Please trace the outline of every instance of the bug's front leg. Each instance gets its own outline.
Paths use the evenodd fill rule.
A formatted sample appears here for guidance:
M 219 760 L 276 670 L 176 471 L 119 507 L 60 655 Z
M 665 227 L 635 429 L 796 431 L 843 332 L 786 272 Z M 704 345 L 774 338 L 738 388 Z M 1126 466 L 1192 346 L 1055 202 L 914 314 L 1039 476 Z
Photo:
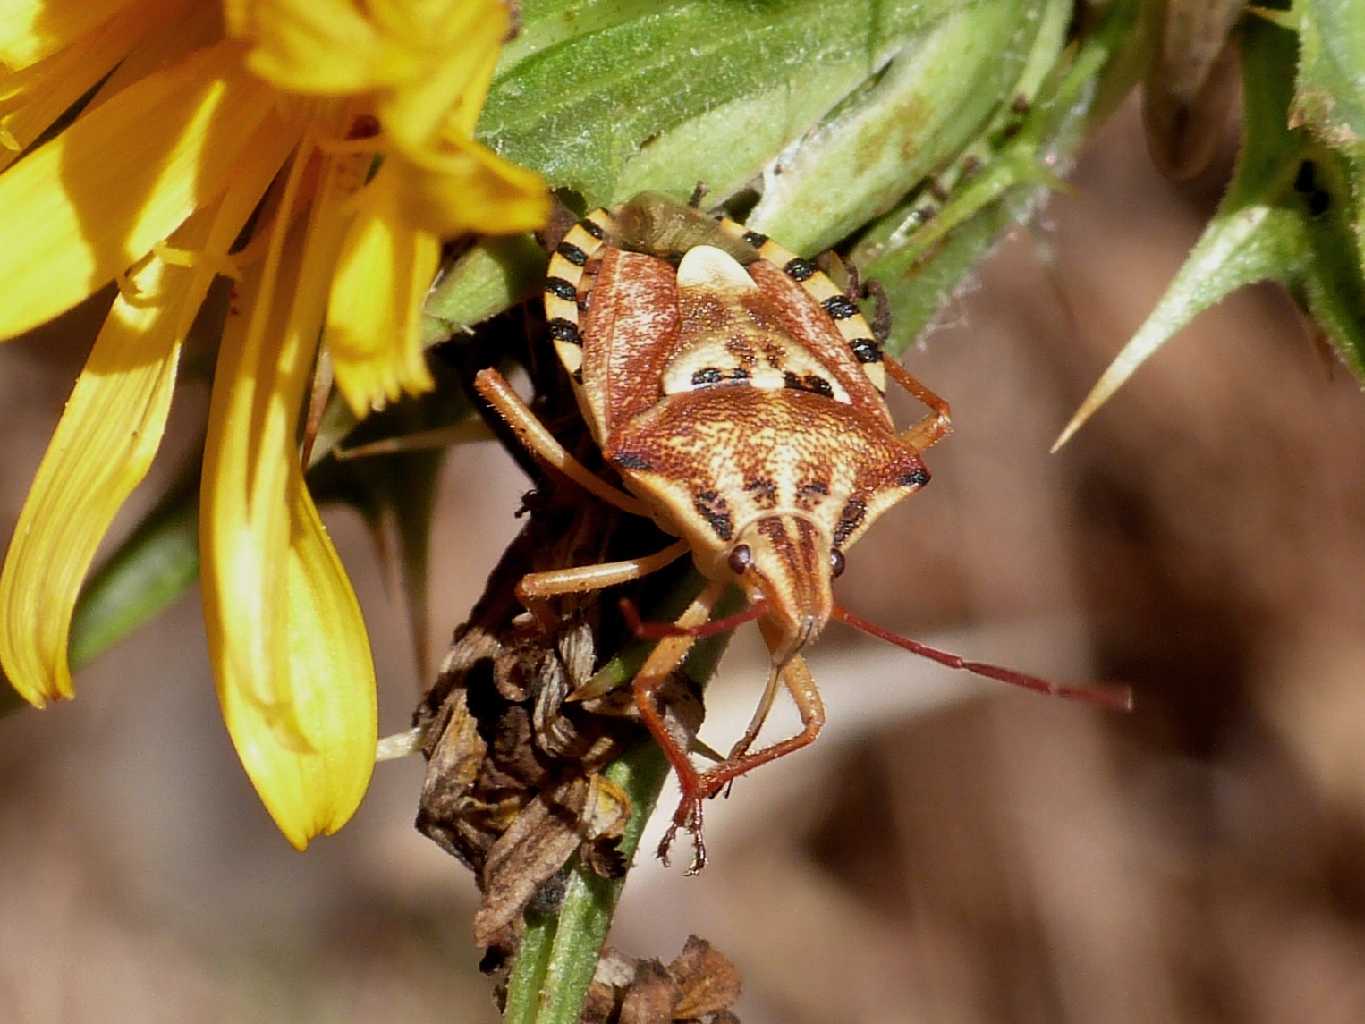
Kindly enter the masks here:
M 726 761 L 734 761 L 747 753 L 760 732 L 773 705 L 781 672 L 775 667 L 770 674 L 763 694 L 743 735 L 732 747 Z
M 741 776 L 763 765 L 801 749 L 814 742 L 825 724 L 825 709 L 817 687 L 803 659 L 799 655 L 792 658 L 782 670 L 781 677 L 798 710 L 802 724 L 802 730 L 793 736 L 752 753 L 733 755 L 700 776 L 703 798 L 712 796 Z M 753 741 L 746 731 L 746 740 Z
M 702 833 L 703 802 L 747 772 L 814 743 L 825 723 L 825 710 L 816 685 L 803 659 L 798 655 L 791 658 L 770 681 L 770 688 L 761 700 L 750 726 L 730 757 L 703 773 L 697 773 L 683 751 L 676 749 L 677 759 L 664 742 L 660 741 L 678 773 L 682 792 L 680 803 L 659 849 L 660 857 L 667 862 L 667 850 L 680 826 L 693 833 L 696 853 L 687 874 L 694 875 L 706 865 L 706 854 Z M 744 752 L 756 736 L 771 706 L 775 679 L 779 675 L 798 709 L 802 724 L 802 732 L 753 753 Z M 771 649 L 779 640 L 767 624 L 761 621 L 760 627 Z M 641 692 L 637 681 L 637 703 Z M 692 625 L 680 619 L 678 625 Z
M 657 693 L 669 676 L 681 663 L 695 642 L 695 636 L 668 636 L 659 642 L 640 669 L 632 683 L 635 702 L 642 721 L 665 754 L 677 777 L 683 794 L 681 804 L 658 849 L 658 856 L 667 864 L 669 848 L 678 828 L 683 827 L 693 834 L 695 854 L 688 874 L 699 872 L 707 860 L 702 831 L 701 802 L 705 796 L 700 775 L 691 763 L 687 750 L 669 731 L 657 703 Z M 725 584 L 713 581 L 707 584 L 674 624 L 685 630 L 706 624 L 725 589 Z
M 499 414 L 529 451 L 565 476 L 602 500 L 628 513 L 644 516 L 649 515 L 639 501 L 602 480 L 566 451 L 495 368 L 480 370 L 474 381 L 475 389 Z

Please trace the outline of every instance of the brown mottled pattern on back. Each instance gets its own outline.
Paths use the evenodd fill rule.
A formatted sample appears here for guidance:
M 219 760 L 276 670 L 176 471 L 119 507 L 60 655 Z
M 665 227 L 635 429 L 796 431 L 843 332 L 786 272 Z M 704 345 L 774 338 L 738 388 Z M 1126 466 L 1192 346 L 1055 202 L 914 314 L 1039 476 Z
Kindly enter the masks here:
M 678 307 L 675 269 L 663 259 L 605 246 L 583 322 L 584 349 L 583 382 L 580 398 L 599 445 L 612 446 L 615 433 L 635 415 L 652 407 L 659 400 L 661 375 L 678 331 Z
M 878 416 L 887 427 L 892 427 L 892 419 L 881 394 L 851 352 L 848 344 L 828 314 L 802 286 L 765 260 L 753 262 L 747 269 L 762 291 L 746 302 L 755 317 L 764 319 L 786 335 L 799 338 L 815 358 L 827 368 L 847 392 L 852 404 Z

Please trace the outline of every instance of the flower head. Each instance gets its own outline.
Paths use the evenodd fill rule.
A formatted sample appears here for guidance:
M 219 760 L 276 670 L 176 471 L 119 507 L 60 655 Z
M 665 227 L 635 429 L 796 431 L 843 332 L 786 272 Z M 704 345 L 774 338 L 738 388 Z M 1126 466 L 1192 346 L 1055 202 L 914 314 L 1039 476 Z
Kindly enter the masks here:
M 457 233 L 526 231 L 543 221 L 548 202 L 539 178 L 484 149 L 470 136 L 510 20 L 501 0 L 226 0 L 221 7 L 188 0 L 0 0 L 0 295 L 0 339 L 15 337 L 115 281 L 117 293 L 28 496 L 0 577 L 0 668 L 33 704 L 73 696 L 66 651 L 75 598 L 100 540 L 122 502 L 145 474 L 164 431 L 181 345 L 215 278 L 232 277 L 234 293 L 214 380 L 199 507 L 205 619 L 222 710 L 243 764 L 282 831 L 297 846 L 346 822 L 368 785 L 375 744 L 374 674 L 359 606 L 302 479 L 296 424 L 323 343 L 341 393 L 357 413 L 430 385 L 418 340 L 418 305 L 435 272 L 441 238 Z M 93 88 L 78 115 L 48 142 L 34 143 Z

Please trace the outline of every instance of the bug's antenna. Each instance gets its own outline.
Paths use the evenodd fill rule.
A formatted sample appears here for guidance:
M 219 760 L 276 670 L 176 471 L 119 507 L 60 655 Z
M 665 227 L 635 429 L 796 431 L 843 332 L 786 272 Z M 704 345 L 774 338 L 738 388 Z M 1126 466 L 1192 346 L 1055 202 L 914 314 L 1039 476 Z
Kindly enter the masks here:
M 861 618 L 836 604 L 831 617 L 861 631 L 950 668 L 964 670 L 971 673 L 1048 695 L 1085 701 L 1125 712 L 1132 711 L 1134 706 L 1131 688 L 1121 684 L 1100 684 L 1085 687 L 1061 685 L 1038 677 L 992 664 L 967 660 L 958 655 L 944 651 L 892 632 Z
M 702 638 L 730 631 L 745 623 L 759 618 L 767 609 L 766 602 L 761 600 L 754 602 L 744 611 L 692 627 L 682 627 L 670 622 L 642 622 L 633 602 L 626 597 L 620 600 L 620 607 L 628 628 L 638 637 L 654 639 L 682 636 Z

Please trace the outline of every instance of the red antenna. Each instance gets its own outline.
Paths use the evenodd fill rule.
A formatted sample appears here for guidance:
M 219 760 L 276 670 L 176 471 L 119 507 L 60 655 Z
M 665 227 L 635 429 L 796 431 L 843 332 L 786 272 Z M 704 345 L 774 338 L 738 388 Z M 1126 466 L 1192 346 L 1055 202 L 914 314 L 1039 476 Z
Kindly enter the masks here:
M 1041 678 L 993 664 L 966 660 L 960 656 L 893 633 L 866 620 L 837 605 L 833 609 L 833 618 L 868 634 L 950 668 L 957 669 L 1048 695 L 1080 700 L 1126 712 L 1133 711 L 1133 695 L 1130 687 L 1120 684 L 1100 684 L 1084 687 L 1061 685 Z

